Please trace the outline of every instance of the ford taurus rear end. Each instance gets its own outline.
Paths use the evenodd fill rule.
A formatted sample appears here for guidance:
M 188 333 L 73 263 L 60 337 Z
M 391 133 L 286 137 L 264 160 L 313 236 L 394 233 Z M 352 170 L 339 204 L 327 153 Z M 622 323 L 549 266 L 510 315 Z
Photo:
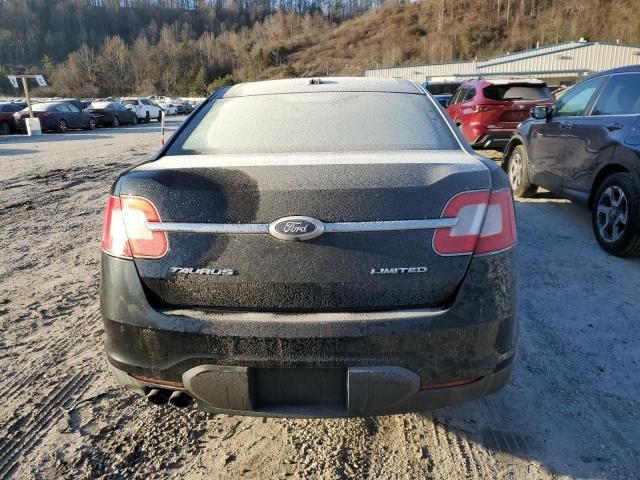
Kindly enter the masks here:
M 242 84 L 216 93 L 189 117 L 155 159 L 123 173 L 114 184 L 108 202 L 103 241 L 101 297 L 108 360 L 119 382 L 157 404 L 194 405 L 206 411 L 275 416 L 354 416 L 388 414 L 436 408 L 478 398 L 499 390 L 509 379 L 517 341 L 515 249 L 516 235 L 512 196 L 506 176 L 495 163 L 475 155 L 431 97 L 418 85 L 408 81 L 335 78 L 287 80 Z

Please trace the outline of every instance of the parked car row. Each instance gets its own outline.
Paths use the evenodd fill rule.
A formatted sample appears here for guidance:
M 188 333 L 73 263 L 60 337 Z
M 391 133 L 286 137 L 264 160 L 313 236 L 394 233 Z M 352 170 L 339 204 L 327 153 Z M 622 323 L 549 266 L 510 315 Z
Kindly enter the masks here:
M 640 65 L 615 69 L 591 75 L 574 86 L 561 88 L 551 93 L 544 82 L 537 80 L 470 80 L 461 84 L 447 103 L 446 111 L 471 145 L 477 149 L 503 149 L 503 169 L 507 172 L 515 197 L 530 198 L 542 187 L 560 196 L 585 205 L 591 210 L 593 229 L 597 241 L 605 251 L 618 256 L 640 256 Z
M 39 119 L 43 131 L 55 131 L 63 133 L 71 129 L 91 129 L 101 126 L 117 127 L 127 124 L 136 124 L 140 122 L 161 121 L 163 111 L 165 115 L 188 114 L 195 108 L 189 104 L 175 104 L 159 105 L 147 98 L 127 97 L 117 101 L 113 99 L 102 99 L 91 102 L 74 99 L 64 99 L 32 103 L 32 111 L 35 117 Z M 29 114 L 26 102 L 2 102 L 0 106 L 0 135 L 20 132 L 26 130 L 25 118 L 29 118 Z
M 64 102 L 44 102 L 35 104 L 31 107 L 34 117 L 39 118 L 42 131 L 56 131 L 63 133 L 70 129 L 95 129 L 97 125 L 97 121 L 91 113 L 80 110 L 74 103 Z M 29 117 L 29 113 L 28 109 L 24 109 L 14 114 L 15 124 L 16 130 L 21 131 L 26 130 L 26 124 L 25 119 Z

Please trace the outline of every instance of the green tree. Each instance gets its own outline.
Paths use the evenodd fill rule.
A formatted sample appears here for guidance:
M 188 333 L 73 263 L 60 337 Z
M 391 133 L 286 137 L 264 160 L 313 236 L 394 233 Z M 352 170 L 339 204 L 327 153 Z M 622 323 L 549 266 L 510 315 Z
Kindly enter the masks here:
M 191 83 L 189 90 L 189 94 L 193 96 L 205 96 L 208 92 L 206 77 L 207 76 L 205 67 L 201 66 L 198 70 Z
M 219 77 L 217 78 L 207 86 L 208 93 L 213 92 L 219 89 L 227 86 L 231 86 L 237 83 L 234 78 L 230 75 L 226 75 L 223 77 Z

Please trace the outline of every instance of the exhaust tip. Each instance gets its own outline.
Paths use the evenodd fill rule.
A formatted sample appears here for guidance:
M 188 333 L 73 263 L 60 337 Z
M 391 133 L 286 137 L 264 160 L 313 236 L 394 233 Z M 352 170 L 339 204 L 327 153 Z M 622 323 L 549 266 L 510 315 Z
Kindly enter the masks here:
M 182 391 L 177 390 L 173 392 L 169 398 L 169 403 L 173 406 L 177 408 L 185 408 L 191 405 L 192 401 L 191 396 Z
M 166 405 L 169 399 L 169 395 L 168 391 L 163 389 L 153 388 L 147 393 L 146 397 L 149 402 L 155 405 Z

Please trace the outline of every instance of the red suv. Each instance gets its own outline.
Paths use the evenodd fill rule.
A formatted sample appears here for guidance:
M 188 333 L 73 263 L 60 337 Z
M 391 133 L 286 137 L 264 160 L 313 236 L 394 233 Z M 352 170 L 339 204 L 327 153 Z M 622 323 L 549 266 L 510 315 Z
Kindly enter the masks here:
M 481 79 L 464 82 L 456 91 L 447 107 L 447 111 L 452 119 L 461 129 L 465 137 L 474 148 L 481 148 L 501 149 L 505 147 L 519 123 L 528 118 L 530 109 L 535 106 L 546 105 L 550 106 L 554 103 L 553 98 L 546 84 L 539 80 L 520 79 L 516 80 L 486 80 Z

